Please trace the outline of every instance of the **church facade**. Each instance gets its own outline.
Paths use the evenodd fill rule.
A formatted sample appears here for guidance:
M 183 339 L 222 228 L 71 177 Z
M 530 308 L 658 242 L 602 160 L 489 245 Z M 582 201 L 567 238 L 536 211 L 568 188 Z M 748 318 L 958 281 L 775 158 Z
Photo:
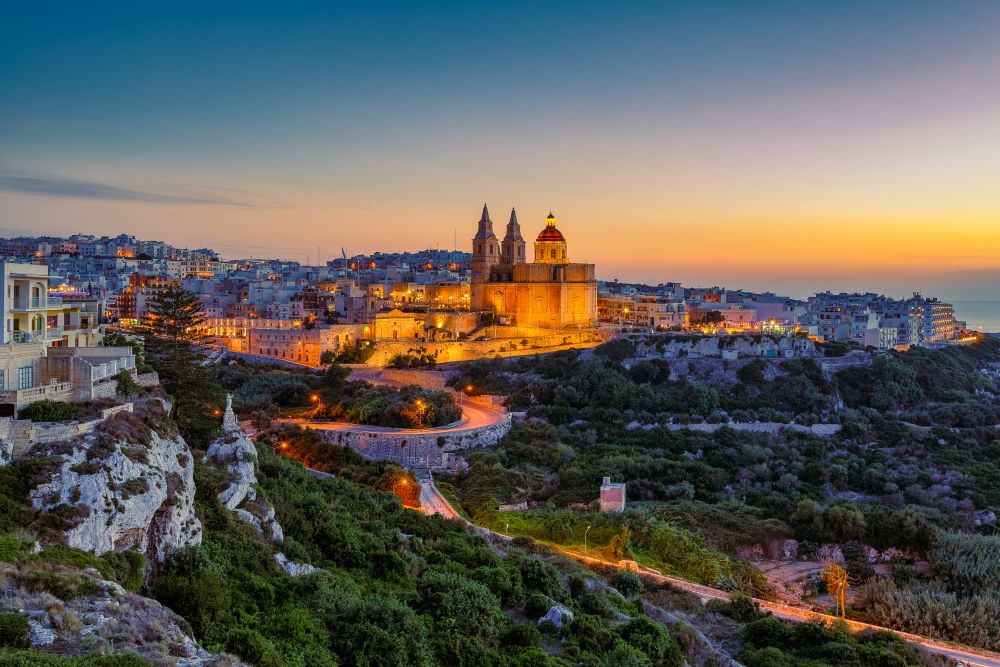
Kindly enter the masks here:
M 473 310 L 493 313 L 504 322 L 518 326 L 548 328 L 581 328 L 595 325 L 597 318 L 597 287 L 594 264 L 575 263 L 570 261 L 566 239 L 555 225 L 555 217 L 550 213 L 543 228 L 534 241 L 534 262 L 528 263 L 526 244 L 513 208 L 502 242 L 494 233 L 487 208 L 485 204 L 476 235 L 472 241 L 471 306 Z

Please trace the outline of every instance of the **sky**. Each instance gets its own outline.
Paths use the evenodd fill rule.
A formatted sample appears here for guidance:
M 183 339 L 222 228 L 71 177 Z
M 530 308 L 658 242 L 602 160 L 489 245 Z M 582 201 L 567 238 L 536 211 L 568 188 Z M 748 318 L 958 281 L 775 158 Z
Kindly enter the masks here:
M 214 247 L 227 257 L 328 258 L 348 253 L 470 246 L 484 200 L 500 235 L 513 205 L 529 242 L 552 209 L 575 261 L 594 262 L 599 278 L 739 287 L 803 296 L 819 289 L 865 289 L 900 295 L 919 290 L 955 299 L 1000 299 L 1000 3 L 992 2 L 536 2 L 128 2 L 0 2 L 0 234 L 131 233 L 185 247 Z

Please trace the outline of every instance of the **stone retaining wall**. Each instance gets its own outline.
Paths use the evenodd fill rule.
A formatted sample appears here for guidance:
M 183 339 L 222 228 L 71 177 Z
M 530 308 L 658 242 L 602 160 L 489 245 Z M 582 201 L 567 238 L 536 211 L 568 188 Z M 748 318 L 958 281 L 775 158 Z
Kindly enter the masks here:
M 725 427 L 736 431 L 776 435 L 784 429 L 826 437 L 839 433 L 842 427 L 840 424 L 815 424 L 810 426 L 792 423 L 768 422 L 740 422 L 718 423 L 668 424 L 647 424 L 643 425 L 633 422 L 626 428 L 649 430 L 662 427 L 670 431 L 687 430 L 704 433 L 713 433 Z
M 406 466 L 425 466 L 433 470 L 452 469 L 458 462 L 448 455 L 453 452 L 496 444 L 511 428 L 511 419 L 509 415 L 504 415 L 498 423 L 476 429 L 450 433 L 442 433 L 431 430 L 418 434 L 413 433 L 334 431 L 317 431 L 330 443 L 350 447 L 367 458 L 374 460 L 390 460 Z
M 369 365 L 384 366 L 394 355 L 413 354 L 410 350 L 423 348 L 426 353 L 435 357 L 438 363 L 442 363 L 487 358 L 513 356 L 546 352 L 570 347 L 585 348 L 596 346 L 612 337 L 613 333 L 595 329 L 561 331 L 537 338 L 523 338 L 527 345 L 521 345 L 521 339 L 508 339 L 441 341 L 436 342 L 402 341 L 397 342 L 381 340 L 376 343 L 374 356 L 369 360 Z
M 13 457 L 16 458 L 23 455 L 36 444 L 42 443 L 47 444 L 70 439 L 93 432 L 104 420 L 116 413 L 123 411 L 133 412 L 133 406 L 132 402 L 102 410 L 101 418 L 84 422 L 33 422 L 29 420 L 16 420 L 8 418 L 0 419 L 0 440 L 10 442 L 13 447 Z

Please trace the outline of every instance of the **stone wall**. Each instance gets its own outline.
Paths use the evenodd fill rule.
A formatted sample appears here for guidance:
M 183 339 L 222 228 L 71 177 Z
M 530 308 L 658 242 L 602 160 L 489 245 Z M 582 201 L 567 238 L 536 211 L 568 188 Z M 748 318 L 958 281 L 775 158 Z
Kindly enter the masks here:
M 69 440 L 79 436 L 91 433 L 107 418 L 118 412 L 125 411 L 132 412 L 134 407 L 131 402 L 103 410 L 99 419 L 83 422 L 33 422 L 29 420 L 16 420 L 8 418 L 0 419 L 0 440 L 7 441 L 13 445 L 13 458 L 24 455 L 33 446 L 40 443 L 46 444 Z
M 423 348 L 428 355 L 436 355 L 437 363 L 442 363 L 486 358 L 514 356 L 551 351 L 570 347 L 583 348 L 593 347 L 610 338 L 612 334 L 602 330 L 587 329 L 559 331 L 535 338 L 449 341 L 431 342 L 407 341 L 380 341 L 376 344 L 375 353 L 368 363 L 372 365 L 383 366 L 395 355 L 412 354 L 411 350 Z M 521 340 L 528 342 L 526 346 L 521 344 Z
M 775 435 L 784 430 L 790 430 L 825 437 L 839 433 L 842 427 L 840 424 L 815 424 L 810 426 L 792 423 L 768 422 L 740 422 L 718 423 L 670 424 L 663 424 L 641 425 L 635 422 L 627 426 L 630 430 L 639 428 L 647 430 L 663 427 L 670 431 L 690 430 L 694 432 L 707 433 L 713 433 L 724 427 L 737 431 Z
M 424 433 L 401 433 L 370 431 L 318 431 L 330 443 L 350 447 L 369 459 L 394 461 L 408 467 L 425 466 L 433 470 L 441 470 L 453 468 L 457 462 L 449 454 L 453 452 L 496 444 L 510 430 L 511 418 L 505 414 L 498 423 L 477 429 L 444 433 L 432 429 Z
M 641 359 L 661 358 L 665 359 L 688 358 L 773 358 L 816 357 L 821 355 L 815 343 L 809 339 L 764 334 L 713 336 L 683 335 L 637 335 L 630 337 L 636 345 L 636 356 Z

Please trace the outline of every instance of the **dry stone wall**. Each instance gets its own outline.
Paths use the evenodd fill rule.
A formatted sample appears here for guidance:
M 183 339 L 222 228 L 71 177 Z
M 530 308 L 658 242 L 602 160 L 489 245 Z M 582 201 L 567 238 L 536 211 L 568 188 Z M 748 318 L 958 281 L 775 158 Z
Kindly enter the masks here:
M 375 460 L 390 460 L 408 466 L 426 466 L 433 470 L 453 469 L 458 462 L 449 454 L 463 450 L 494 445 L 511 429 L 511 416 L 506 414 L 497 423 L 476 429 L 454 432 L 444 432 L 429 430 L 425 433 L 364 431 L 320 431 L 322 435 L 331 443 L 350 447 L 367 458 Z

